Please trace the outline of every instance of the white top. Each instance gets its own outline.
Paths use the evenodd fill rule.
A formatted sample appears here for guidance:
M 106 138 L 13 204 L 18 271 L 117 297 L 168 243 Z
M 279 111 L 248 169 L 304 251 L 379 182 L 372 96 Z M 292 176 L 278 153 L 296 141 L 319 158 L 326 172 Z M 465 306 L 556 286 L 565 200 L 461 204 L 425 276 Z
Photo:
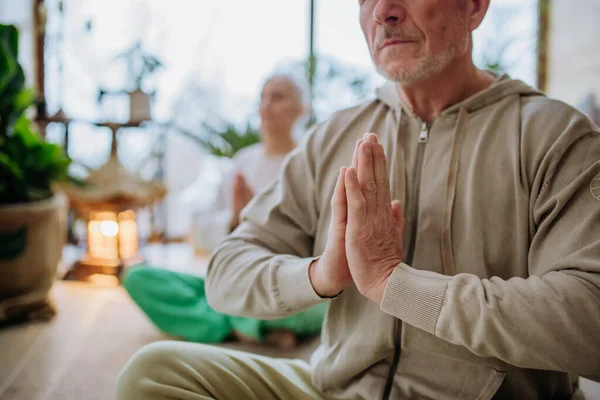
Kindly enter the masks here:
M 237 152 L 233 159 L 234 166 L 231 173 L 226 176 L 219 188 L 219 192 L 212 207 L 194 215 L 191 232 L 193 243 L 207 251 L 212 252 L 230 231 L 230 224 L 233 216 L 232 205 L 233 180 L 236 173 L 240 172 L 248 184 L 256 194 L 264 189 L 277 178 L 283 161 L 287 155 L 276 156 L 266 155 L 263 144 L 256 144 L 245 148 Z

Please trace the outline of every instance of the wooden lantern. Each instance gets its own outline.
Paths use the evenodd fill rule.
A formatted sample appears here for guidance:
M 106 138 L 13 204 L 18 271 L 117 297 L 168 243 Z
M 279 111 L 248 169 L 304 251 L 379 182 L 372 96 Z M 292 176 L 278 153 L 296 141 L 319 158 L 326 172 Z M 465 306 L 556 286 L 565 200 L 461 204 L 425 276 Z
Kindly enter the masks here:
M 64 279 L 71 279 L 89 281 L 104 286 L 114 286 L 118 284 L 122 271 L 125 266 L 141 262 L 142 258 L 138 251 L 138 232 L 135 210 L 114 211 L 116 210 L 89 210 L 87 222 L 87 250 L 84 257 L 75 263 Z
M 97 265 L 112 266 L 117 266 L 125 264 L 136 258 L 138 251 L 138 236 L 135 210 L 127 210 L 118 213 L 110 211 L 92 211 L 87 222 L 87 250 L 86 259 L 88 263 Z
M 104 285 L 118 284 L 120 275 L 125 266 L 140 262 L 138 232 L 135 209 L 151 206 L 166 195 L 166 189 L 163 184 L 143 180 L 136 174 L 125 169 L 118 160 L 116 152 L 116 132 L 120 125 L 113 124 L 109 126 L 113 132 L 113 144 L 108 162 L 99 169 L 91 172 L 84 187 L 72 185 L 64 185 L 60 187 L 68 196 L 72 207 L 87 223 L 87 250 L 85 256 L 73 265 L 64 279 L 72 279 L 90 281 Z

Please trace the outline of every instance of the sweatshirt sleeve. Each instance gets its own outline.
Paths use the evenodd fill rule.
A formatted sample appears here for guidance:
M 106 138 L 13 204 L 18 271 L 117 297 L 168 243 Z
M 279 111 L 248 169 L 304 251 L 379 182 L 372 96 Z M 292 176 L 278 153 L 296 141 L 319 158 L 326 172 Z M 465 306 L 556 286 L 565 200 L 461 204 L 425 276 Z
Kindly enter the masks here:
M 217 311 L 233 315 L 264 319 L 274 319 L 292 315 L 326 300 L 318 296 L 311 285 L 308 274 L 308 267 L 312 260 L 313 245 L 318 216 L 315 194 L 315 163 L 311 152 L 312 134 L 310 134 L 304 145 L 286 158 L 279 177 L 265 190 L 255 197 L 242 214 L 242 223 L 216 250 L 208 266 L 205 288 L 209 304 Z
M 516 277 L 506 280 L 495 277 L 483 279 L 471 274 L 461 274 L 451 277 L 427 271 L 420 271 L 403 264 L 397 267 L 387 283 L 381 307 L 383 311 L 451 343 L 463 346 L 481 357 L 495 357 L 513 365 L 525 368 L 564 371 L 598 380 L 600 375 L 600 134 L 596 131 L 572 141 L 554 161 L 545 173 L 542 187 L 532 199 L 531 214 L 537 228 L 531 242 L 528 260 L 530 276 L 526 279 Z

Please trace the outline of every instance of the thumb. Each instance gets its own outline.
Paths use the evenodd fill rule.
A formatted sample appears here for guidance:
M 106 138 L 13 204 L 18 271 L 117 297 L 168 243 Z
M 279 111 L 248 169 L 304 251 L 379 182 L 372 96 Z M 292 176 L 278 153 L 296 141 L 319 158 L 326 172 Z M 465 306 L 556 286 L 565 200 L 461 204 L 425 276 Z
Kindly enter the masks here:
M 241 179 L 243 179 L 239 173 L 236 173 L 233 180 L 232 185 L 235 191 L 240 189 L 242 183 Z
M 253 192 L 250 188 L 246 188 L 245 197 L 246 195 L 246 202 L 249 203 L 252 199 L 254 197 L 254 193 Z
M 400 201 L 398 200 L 393 200 L 391 203 L 392 210 L 394 217 L 397 230 L 401 233 L 403 232 L 404 228 L 404 219 L 402 206 Z
M 347 203 L 344 179 L 346 167 L 342 167 L 339 174 L 331 201 L 332 213 L 332 227 L 337 228 L 345 227 L 347 216 Z
M 245 187 L 246 191 L 251 197 L 254 196 L 254 192 L 251 186 L 247 183 L 245 183 Z

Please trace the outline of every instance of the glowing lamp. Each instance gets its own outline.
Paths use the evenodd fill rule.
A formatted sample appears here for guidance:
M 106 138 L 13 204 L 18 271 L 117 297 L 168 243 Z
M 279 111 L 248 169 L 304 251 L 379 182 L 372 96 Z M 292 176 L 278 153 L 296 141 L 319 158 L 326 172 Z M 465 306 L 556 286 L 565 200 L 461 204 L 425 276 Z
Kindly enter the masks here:
M 90 217 L 87 223 L 87 249 L 86 262 L 94 265 L 115 266 L 126 264 L 137 255 L 138 249 L 138 232 L 137 228 L 136 215 L 133 210 L 127 210 L 119 213 L 107 211 L 94 211 L 90 213 Z
M 89 218 L 86 222 L 87 226 L 87 250 L 84 257 L 75 264 L 69 273 L 71 276 L 66 278 L 74 278 L 78 280 L 85 280 L 101 286 L 113 286 L 119 282 L 119 278 L 124 266 L 140 262 L 142 260 L 138 252 L 138 231 L 135 211 L 131 210 L 119 211 L 104 211 L 89 211 Z
M 63 279 L 83 280 L 103 286 L 117 284 L 124 267 L 142 261 L 138 251 L 139 240 L 135 210 L 150 206 L 165 196 L 166 190 L 163 184 L 144 180 L 137 175 L 127 170 L 120 164 L 116 155 L 116 142 L 114 137 L 110 160 L 99 169 L 91 172 L 85 186 L 65 185 L 60 188 L 68 195 L 72 207 L 86 223 L 87 249 L 84 257 L 75 263 Z

